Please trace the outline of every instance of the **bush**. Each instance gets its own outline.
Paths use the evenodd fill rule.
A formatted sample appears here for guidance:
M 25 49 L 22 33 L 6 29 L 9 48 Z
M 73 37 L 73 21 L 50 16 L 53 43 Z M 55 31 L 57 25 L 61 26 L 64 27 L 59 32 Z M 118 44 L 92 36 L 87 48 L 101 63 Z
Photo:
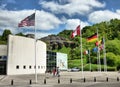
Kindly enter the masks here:
M 107 65 L 112 66 L 110 67 L 115 66 L 116 66 L 117 61 L 117 57 L 114 53 L 108 52 L 106 55 L 107 61 Z
M 116 67 L 107 67 L 107 71 L 116 71 Z
M 76 67 L 81 68 L 81 63 L 80 59 L 75 59 L 73 60 L 69 60 L 68 63 L 68 67 L 71 68 Z M 86 64 L 86 59 L 83 59 L 83 64 Z
M 91 70 L 94 71 L 98 71 L 98 66 L 95 64 L 91 64 Z M 117 70 L 116 67 L 113 67 L 107 66 L 107 71 L 116 71 Z M 90 71 L 89 67 L 90 67 L 88 63 L 84 68 L 84 71 Z M 101 65 L 101 71 L 104 71 L 104 65 Z
M 91 70 L 93 71 L 97 71 L 97 65 L 95 64 L 91 64 Z M 89 64 L 84 67 L 84 71 L 90 71 L 90 65 Z

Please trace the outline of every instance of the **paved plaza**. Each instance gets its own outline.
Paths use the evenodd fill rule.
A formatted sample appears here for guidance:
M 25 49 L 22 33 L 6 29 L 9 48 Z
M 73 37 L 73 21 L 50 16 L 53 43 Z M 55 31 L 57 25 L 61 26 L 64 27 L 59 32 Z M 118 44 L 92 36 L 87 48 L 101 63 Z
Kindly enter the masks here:
M 51 76 L 53 75 L 48 73 L 46 74 L 38 74 L 37 77 L 37 83 L 35 83 L 35 77 L 34 73 L 33 75 L 11 75 L 7 76 L 3 75 L 0 75 L 0 87 L 120 87 L 120 83 L 119 79 L 120 77 L 120 73 L 116 72 L 82 72 L 84 73 L 78 72 L 68 72 L 64 71 L 60 73 L 62 75 L 59 77 L 55 76 Z

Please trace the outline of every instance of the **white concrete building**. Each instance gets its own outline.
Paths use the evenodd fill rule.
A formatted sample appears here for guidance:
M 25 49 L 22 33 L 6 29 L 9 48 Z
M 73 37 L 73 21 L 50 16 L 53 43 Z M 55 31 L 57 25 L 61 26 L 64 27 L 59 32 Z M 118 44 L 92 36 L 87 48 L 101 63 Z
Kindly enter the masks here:
M 8 42 L 8 44 L 6 45 L 0 45 L 0 74 L 13 75 L 30 74 L 35 74 L 35 69 L 39 75 L 39 73 L 44 73 L 48 69 L 53 69 L 53 67 L 59 67 L 60 70 L 67 70 L 68 66 L 67 62 L 67 54 L 63 53 L 52 52 L 50 51 L 46 51 L 46 43 L 43 42 L 39 40 L 36 43 L 36 65 L 35 62 L 35 41 L 34 39 L 20 36 L 9 35 Z
M 9 35 L 8 47 L 8 51 L 7 66 L 7 75 L 11 75 L 24 74 L 34 74 L 35 72 L 35 68 L 37 71 L 37 73 L 44 73 L 46 70 L 46 44 L 43 42 L 39 40 L 36 43 L 36 65 L 35 62 L 35 40 L 31 38 L 29 38 L 18 36 Z

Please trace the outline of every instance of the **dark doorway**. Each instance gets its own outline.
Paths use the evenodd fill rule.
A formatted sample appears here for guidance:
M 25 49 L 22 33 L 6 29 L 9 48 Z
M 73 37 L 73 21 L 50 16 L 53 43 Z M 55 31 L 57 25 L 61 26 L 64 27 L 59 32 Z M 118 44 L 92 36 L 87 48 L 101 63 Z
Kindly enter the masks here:
M 6 60 L 0 60 L 0 75 L 6 75 Z

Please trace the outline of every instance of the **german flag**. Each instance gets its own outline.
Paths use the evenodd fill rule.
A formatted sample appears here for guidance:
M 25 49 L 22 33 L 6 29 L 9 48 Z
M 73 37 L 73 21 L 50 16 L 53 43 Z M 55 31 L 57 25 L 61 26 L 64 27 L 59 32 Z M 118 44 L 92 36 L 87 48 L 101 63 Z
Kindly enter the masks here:
M 97 33 L 95 33 L 95 34 L 87 38 L 87 42 L 93 42 L 97 40 Z

